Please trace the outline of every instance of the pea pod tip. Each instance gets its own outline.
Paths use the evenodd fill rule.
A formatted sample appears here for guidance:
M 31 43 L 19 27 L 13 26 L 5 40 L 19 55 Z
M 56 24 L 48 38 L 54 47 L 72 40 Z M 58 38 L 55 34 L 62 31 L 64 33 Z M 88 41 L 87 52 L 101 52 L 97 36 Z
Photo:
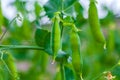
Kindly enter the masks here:
M 53 59 L 51 64 L 54 64 L 55 63 L 55 59 Z
M 103 46 L 104 50 L 108 49 L 106 48 L 106 44 L 105 42 Z

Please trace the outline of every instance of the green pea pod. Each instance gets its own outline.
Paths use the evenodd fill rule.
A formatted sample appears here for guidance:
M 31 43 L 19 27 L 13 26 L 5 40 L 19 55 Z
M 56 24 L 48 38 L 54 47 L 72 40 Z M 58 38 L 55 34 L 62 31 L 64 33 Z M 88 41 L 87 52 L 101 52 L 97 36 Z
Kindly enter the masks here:
M 72 29 L 71 33 L 70 31 L 70 39 L 72 54 L 72 61 L 73 67 L 75 71 L 77 80 L 79 80 L 81 76 L 82 72 L 82 60 L 81 56 L 82 58 L 80 51 L 80 39 L 78 34 L 76 30 L 75 32 L 75 29 Z
M 89 12 L 88 10 L 89 14 L 88 12 L 89 16 L 88 14 L 89 22 L 92 34 L 94 38 L 94 39 L 100 43 L 106 44 L 105 43 L 105 39 L 103 33 L 101 32 L 100 25 L 98 17 L 97 7 L 96 9 L 95 1 L 91 1 L 89 7 Z
M 6 65 L 11 76 L 11 80 L 19 80 L 19 79 L 16 67 L 13 56 L 9 53 L 5 53 L 3 57 L 3 59 Z
M 53 22 L 51 36 L 51 43 L 53 55 L 53 61 L 54 61 L 57 55 L 57 54 L 61 48 L 61 31 L 59 23 L 60 23 L 59 16 L 60 15 L 56 13 L 54 19 L 53 17 Z

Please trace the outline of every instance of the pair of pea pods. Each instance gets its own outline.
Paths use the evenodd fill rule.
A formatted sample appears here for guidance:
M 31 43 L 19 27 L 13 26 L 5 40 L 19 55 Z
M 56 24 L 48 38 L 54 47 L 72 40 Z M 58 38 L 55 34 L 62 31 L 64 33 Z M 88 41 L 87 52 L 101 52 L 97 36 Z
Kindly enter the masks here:
M 82 71 L 82 63 L 81 59 L 80 46 L 80 40 L 79 36 L 77 32 L 77 28 L 76 30 L 75 27 L 73 27 L 71 28 L 70 37 L 71 48 L 72 54 L 72 64 L 74 69 L 76 73 L 76 74 L 80 76 Z M 88 13 L 89 12 L 88 14 L 89 22 L 91 29 L 92 34 L 95 40 L 100 43 L 104 44 L 104 48 L 106 44 L 105 39 L 102 32 L 101 32 L 99 20 L 98 15 L 97 9 L 95 3 L 95 1 L 90 1 L 89 9 Z M 61 51 L 61 29 L 59 25 L 60 23 L 59 15 L 57 15 L 59 14 L 55 15 L 53 22 L 51 37 L 52 48 L 53 54 L 53 59 L 55 60 L 56 57 L 58 52 L 59 52 L 60 49 Z

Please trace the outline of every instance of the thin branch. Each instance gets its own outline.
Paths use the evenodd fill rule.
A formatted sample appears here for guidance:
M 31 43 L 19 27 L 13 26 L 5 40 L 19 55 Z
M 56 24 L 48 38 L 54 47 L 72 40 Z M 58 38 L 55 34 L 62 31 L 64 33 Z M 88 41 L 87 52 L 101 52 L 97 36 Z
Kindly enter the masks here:
M 63 63 L 60 63 L 60 65 L 61 77 L 62 80 L 66 80 L 65 76 L 64 67 Z
M 44 50 L 44 48 L 36 46 L 30 46 L 18 45 L 0 45 L 0 48 L 3 49 L 7 50 L 16 49 L 25 49 L 38 50 Z

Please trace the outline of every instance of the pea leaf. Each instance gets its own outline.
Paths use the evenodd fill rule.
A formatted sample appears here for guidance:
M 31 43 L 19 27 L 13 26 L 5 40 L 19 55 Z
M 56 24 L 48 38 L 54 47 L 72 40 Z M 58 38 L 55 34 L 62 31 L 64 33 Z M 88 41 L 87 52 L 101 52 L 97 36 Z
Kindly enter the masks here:
M 41 47 L 45 47 L 46 45 L 45 46 L 46 41 L 47 40 L 45 40 L 47 36 L 49 33 L 48 31 L 41 29 L 37 29 L 35 33 L 35 41 L 37 45 Z
M 52 53 L 50 47 L 50 32 L 49 32 L 46 30 L 41 29 L 37 28 L 35 34 L 35 40 L 36 44 L 40 47 L 43 47 L 47 53 L 48 52 L 51 56 Z
M 86 20 L 83 16 L 83 10 L 84 10 L 80 3 L 78 2 L 77 1 L 74 5 L 75 10 L 76 14 L 76 18 L 75 23 L 77 26 L 80 26 L 86 23 Z
M 37 1 L 36 1 L 34 5 L 35 7 L 35 13 L 38 18 L 39 16 L 39 15 L 42 11 L 42 7 L 39 5 Z
M 67 11 L 68 11 L 68 14 L 69 12 L 71 13 L 69 9 L 71 9 L 72 5 L 74 4 L 74 2 L 76 2 L 77 0 L 50 0 L 44 5 L 44 8 L 46 12 L 46 15 L 48 15 L 49 18 L 52 18 L 54 14 L 54 12 L 60 11 L 60 12 L 63 12 L 63 11 L 67 13 Z M 69 10 L 69 11 L 68 10 Z M 73 12 L 73 11 L 72 11 Z

